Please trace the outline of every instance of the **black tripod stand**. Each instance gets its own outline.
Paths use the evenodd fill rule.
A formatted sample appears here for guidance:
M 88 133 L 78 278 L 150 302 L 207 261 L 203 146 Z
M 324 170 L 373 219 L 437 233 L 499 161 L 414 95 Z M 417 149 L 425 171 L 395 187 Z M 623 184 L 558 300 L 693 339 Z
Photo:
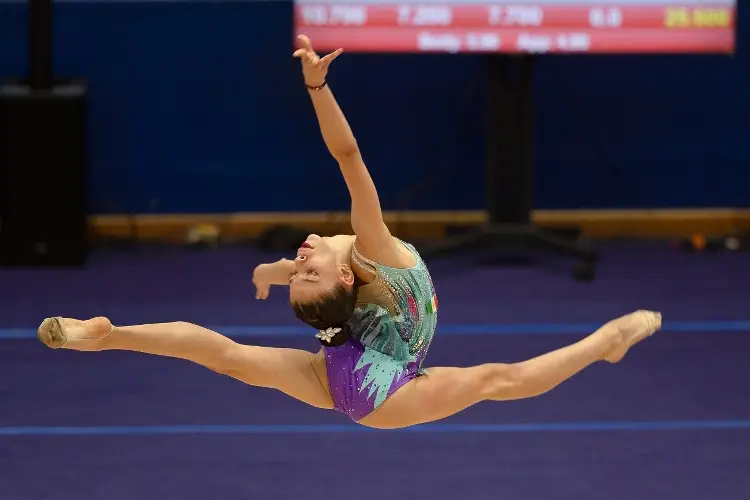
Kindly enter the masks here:
M 501 56 L 488 56 L 488 90 L 486 154 L 486 204 L 489 220 L 484 226 L 466 233 L 450 237 L 431 247 L 419 251 L 426 259 L 465 250 L 503 246 L 542 247 L 579 260 L 573 276 L 579 280 L 590 280 L 594 278 L 594 268 L 599 254 L 582 242 L 533 225 L 531 218 L 533 203 L 533 103 L 532 93 L 533 55 Z

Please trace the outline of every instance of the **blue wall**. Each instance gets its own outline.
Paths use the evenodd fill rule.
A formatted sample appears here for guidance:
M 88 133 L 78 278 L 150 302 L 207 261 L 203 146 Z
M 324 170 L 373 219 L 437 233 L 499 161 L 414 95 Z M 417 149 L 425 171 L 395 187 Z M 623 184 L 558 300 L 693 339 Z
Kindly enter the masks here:
M 164 3 L 56 3 L 56 68 L 59 73 L 86 77 L 90 82 L 90 151 L 93 207 L 96 212 L 214 212 L 243 210 L 318 210 L 347 208 L 345 188 L 323 145 L 295 62 L 291 58 L 291 4 L 284 2 L 218 3 Z M 750 206 L 750 69 L 746 38 L 740 35 L 737 56 L 560 56 L 540 58 L 537 73 L 537 205 L 541 208 L 601 207 Z M 482 57 L 348 55 L 337 60 L 330 79 L 379 185 L 386 208 L 470 209 L 482 207 L 484 73 Z M 0 4 L 0 75 L 26 75 L 26 7 L 21 4 Z M 406 196 L 416 185 L 426 187 L 415 196 Z M 742 9 L 740 27 L 746 22 L 748 9 Z

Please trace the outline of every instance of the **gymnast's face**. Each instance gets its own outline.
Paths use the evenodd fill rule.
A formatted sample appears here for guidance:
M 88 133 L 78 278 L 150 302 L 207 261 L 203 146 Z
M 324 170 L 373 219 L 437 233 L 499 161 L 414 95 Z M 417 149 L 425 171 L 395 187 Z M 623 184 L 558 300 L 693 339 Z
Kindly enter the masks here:
M 351 270 L 337 245 L 334 238 L 327 238 L 312 234 L 306 240 L 298 250 L 295 260 L 295 270 L 290 279 L 290 301 L 295 302 L 311 302 L 331 291 L 340 283 L 350 289 L 354 283 L 354 276 Z

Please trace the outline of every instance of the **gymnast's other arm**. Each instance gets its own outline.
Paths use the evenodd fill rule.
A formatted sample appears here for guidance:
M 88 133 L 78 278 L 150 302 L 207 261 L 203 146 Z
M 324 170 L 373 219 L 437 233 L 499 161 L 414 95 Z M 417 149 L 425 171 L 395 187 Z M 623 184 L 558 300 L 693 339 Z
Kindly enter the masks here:
M 256 288 L 256 299 L 264 300 L 268 298 L 271 285 L 288 285 L 292 274 L 295 269 L 294 261 L 283 258 L 272 263 L 260 264 L 255 268 L 252 281 Z
M 375 261 L 390 267 L 411 267 L 415 263 L 413 255 L 404 249 L 392 236 L 384 221 L 377 189 L 364 162 L 355 137 L 329 86 L 325 80 L 329 64 L 344 51 L 339 49 L 321 59 L 314 51 L 307 36 L 302 35 L 298 39 L 302 47 L 293 54 L 302 61 L 303 75 L 319 124 L 324 141 L 331 155 L 337 161 L 351 197 L 351 220 L 353 229 L 357 237 L 356 247 L 365 255 Z

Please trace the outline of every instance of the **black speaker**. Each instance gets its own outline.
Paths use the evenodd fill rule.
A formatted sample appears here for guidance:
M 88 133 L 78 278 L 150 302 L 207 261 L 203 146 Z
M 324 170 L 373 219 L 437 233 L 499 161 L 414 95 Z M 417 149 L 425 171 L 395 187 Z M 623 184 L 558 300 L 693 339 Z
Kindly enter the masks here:
M 85 263 L 88 252 L 86 215 L 87 211 L 85 121 L 87 88 L 83 81 L 54 85 L 50 90 L 37 90 L 21 84 L 8 84 L 0 87 L 0 266 L 79 266 Z

